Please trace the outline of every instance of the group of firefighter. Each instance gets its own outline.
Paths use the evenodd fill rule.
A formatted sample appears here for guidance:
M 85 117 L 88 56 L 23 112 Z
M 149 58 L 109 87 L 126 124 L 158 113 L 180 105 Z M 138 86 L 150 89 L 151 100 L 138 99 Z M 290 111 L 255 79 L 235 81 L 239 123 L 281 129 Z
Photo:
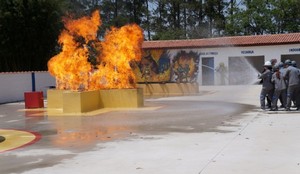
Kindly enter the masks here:
M 264 69 L 261 74 L 257 75 L 260 80 L 261 78 L 262 88 L 260 95 L 260 103 L 261 109 L 265 110 L 268 109 L 272 111 L 277 111 L 280 107 L 282 110 L 291 111 L 291 108 L 298 110 L 300 110 L 300 69 L 298 69 L 296 61 L 292 61 L 288 59 L 283 62 L 277 63 L 277 59 L 273 59 L 270 61 L 266 61 L 264 64 Z M 278 99 L 280 102 L 280 106 L 279 106 Z

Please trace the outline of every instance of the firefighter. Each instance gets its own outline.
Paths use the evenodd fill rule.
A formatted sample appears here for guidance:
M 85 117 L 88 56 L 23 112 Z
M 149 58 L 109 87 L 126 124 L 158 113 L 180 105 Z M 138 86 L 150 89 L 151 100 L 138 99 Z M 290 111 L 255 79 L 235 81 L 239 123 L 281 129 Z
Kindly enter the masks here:
M 267 96 L 269 100 L 272 101 L 272 99 L 274 87 L 273 83 L 271 82 L 272 74 L 272 65 L 270 61 L 266 61 L 264 64 L 264 70 L 261 75 L 260 73 L 258 77 L 260 79 L 262 79 L 262 87 L 260 95 L 260 103 L 261 109 L 265 110 L 266 108 L 265 99 Z
M 283 103 L 282 103 L 285 107 L 286 105 L 286 83 L 283 76 L 283 73 L 280 72 L 280 65 L 275 65 L 273 68 L 274 72 L 272 76 L 271 82 L 274 83 L 274 87 L 275 87 L 272 100 L 272 106 L 271 110 L 273 111 L 277 111 L 278 109 L 277 105 L 279 97 L 281 97 Z
M 287 94 L 287 100 L 286 107 L 286 111 L 290 111 L 291 103 L 293 98 L 295 97 L 297 110 L 300 110 L 300 101 L 299 97 L 300 87 L 300 78 L 299 80 L 300 73 L 299 69 L 296 68 L 292 66 L 292 62 L 290 60 L 286 60 L 285 63 L 286 70 L 284 74 L 284 78 L 288 81 Z

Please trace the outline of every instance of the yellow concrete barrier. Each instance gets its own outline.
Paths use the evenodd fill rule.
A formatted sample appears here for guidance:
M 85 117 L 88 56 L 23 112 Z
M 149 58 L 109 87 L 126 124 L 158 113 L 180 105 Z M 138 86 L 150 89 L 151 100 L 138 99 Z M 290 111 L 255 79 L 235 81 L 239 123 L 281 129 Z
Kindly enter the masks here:
M 67 91 L 63 92 L 63 112 L 66 113 L 80 113 L 87 112 L 99 109 L 101 108 L 100 105 L 99 91 L 97 90 L 95 91 L 85 91 L 81 92 L 75 91 Z
M 81 92 L 77 91 L 63 90 L 59 90 L 49 89 L 47 92 L 47 104 L 48 102 L 47 109 L 62 109 L 63 113 L 83 113 L 92 111 L 104 108 L 136 108 L 144 106 L 143 89 L 141 87 L 136 89 L 111 89 L 105 90 L 85 91 Z
M 138 84 L 139 89 L 140 88 L 143 88 L 143 94 L 146 96 L 168 96 L 185 95 L 189 95 L 198 94 L 199 92 L 199 87 L 198 83 L 150 83 L 146 84 Z
M 105 108 L 132 108 L 143 107 L 144 105 L 143 93 L 143 89 L 139 88 L 135 89 L 116 89 L 102 90 L 98 91 L 100 92 L 101 107 L 102 106 Z
M 51 89 L 47 90 L 47 107 L 49 108 L 58 109 L 63 107 L 63 93 L 65 90 L 64 90 Z

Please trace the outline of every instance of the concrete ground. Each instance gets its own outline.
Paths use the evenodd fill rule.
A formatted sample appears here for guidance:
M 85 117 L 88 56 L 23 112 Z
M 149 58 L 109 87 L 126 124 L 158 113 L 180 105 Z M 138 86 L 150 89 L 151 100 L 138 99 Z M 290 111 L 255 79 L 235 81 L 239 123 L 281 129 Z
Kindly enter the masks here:
M 300 130 L 300 113 L 296 111 L 287 112 L 283 111 L 260 111 L 258 99 L 261 85 L 251 85 L 249 86 L 200 86 L 200 95 L 145 99 L 145 108 L 126 110 L 108 110 L 92 116 L 81 117 L 77 116 L 52 116 L 43 110 L 24 110 L 24 103 L 15 103 L 0 105 L 0 130 L 14 129 L 35 132 L 41 136 L 40 140 L 32 144 L 0 153 L 0 174 L 12 173 L 33 174 L 64 174 L 68 173 L 77 174 L 155 174 L 265 174 L 300 174 L 300 139 L 298 134 Z M 30 136 L 24 135 L 12 138 L 8 135 L 4 141 L 0 143 L 0 147 L 10 139 L 16 142 Z

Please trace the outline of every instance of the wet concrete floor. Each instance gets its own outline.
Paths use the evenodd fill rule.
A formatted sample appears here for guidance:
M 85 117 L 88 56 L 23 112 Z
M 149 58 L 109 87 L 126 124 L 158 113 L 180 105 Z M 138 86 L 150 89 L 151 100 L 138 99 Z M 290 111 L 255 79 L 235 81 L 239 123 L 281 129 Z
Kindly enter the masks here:
M 50 168 L 60 164 L 64 161 L 74 158 L 80 154 L 84 154 L 104 150 L 107 143 L 132 142 L 134 147 L 135 141 L 139 142 L 142 140 L 148 141 L 154 140 L 158 137 L 162 139 L 170 134 L 191 135 L 210 132 L 224 134 L 231 132 L 233 130 L 219 129 L 219 127 L 240 127 L 234 122 L 243 118 L 245 113 L 253 111 L 257 106 L 250 103 L 236 102 L 244 99 L 240 92 L 227 88 L 228 91 L 222 91 L 222 88 L 204 88 L 198 96 L 185 96 L 145 99 L 145 107 L 140 109 L 129 109 L 113 110 L 92 116 L 51 116 L 44 110 L 32 110 L 28 111 L 24 110 L 24 103 L 20 102 L 0 105 L 0 129 L 5 129 L 24 130 L 37 133 L 41 135 L 41 139 L 36 143 L 13 150 L 0 153 L 0 174 L 17 173 L 38 173 L 40 172 L 33 172 L 37 169 Z M 239 100 L 231 100 L 228 98 L 238 98 L 239 95 Z M 81 171 L 74 171 L 74 173 L 81 173 Z M 96 173 L 101 171 L 94 171 L 90 173 Z M 244 87 L 233 87 L 241 89 Z M 85 161 L 88 167 L 89 162 Z M 53 171 L 54 174 L 59 171 Z M 231 95 L 227 92 L 231 91 Z

